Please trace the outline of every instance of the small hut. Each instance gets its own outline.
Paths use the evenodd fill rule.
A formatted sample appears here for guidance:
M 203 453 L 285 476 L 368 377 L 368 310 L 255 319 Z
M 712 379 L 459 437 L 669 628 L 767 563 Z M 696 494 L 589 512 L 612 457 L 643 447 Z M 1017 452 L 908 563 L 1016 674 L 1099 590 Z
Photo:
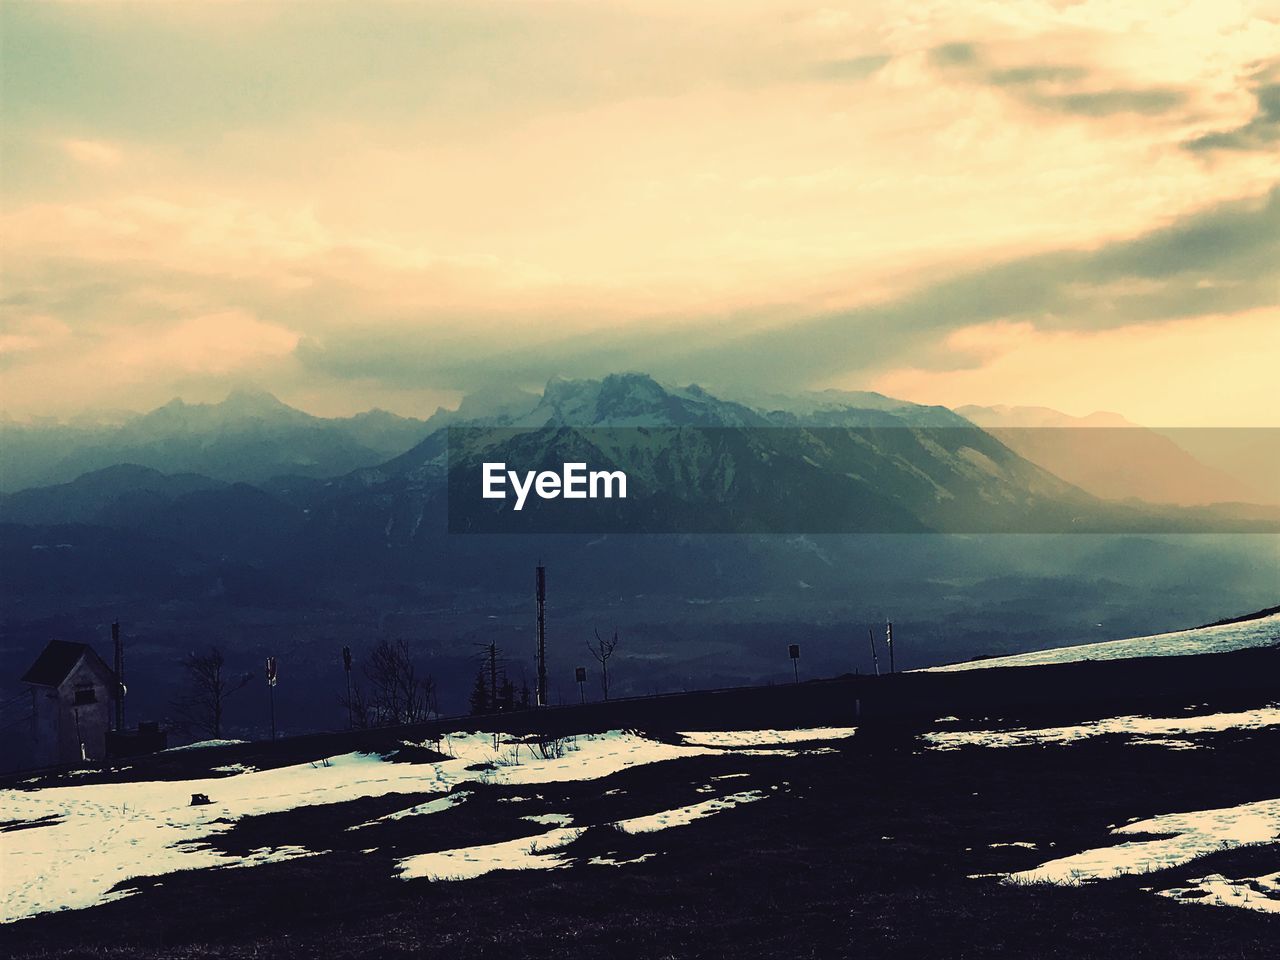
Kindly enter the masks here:
M 107 734 L 111 726 L 112 706 L 117 687 L 114 673 L 87 644 L 54 640 L 49 643 L 21 679 L 30 689 L 32 697 L 33 758 L 37 766 L 102 759 L 106 756 Z

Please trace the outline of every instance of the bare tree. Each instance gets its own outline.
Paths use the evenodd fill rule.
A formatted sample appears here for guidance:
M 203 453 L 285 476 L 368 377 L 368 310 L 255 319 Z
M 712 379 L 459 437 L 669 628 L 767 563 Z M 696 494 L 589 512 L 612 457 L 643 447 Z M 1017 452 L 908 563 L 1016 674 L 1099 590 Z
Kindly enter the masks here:
M 359 681 L 353 681 L 348 694 L 339 696 L 339 703 L 348 710 L 350 726 L 354 729 L 366 729 L 373 725 L 372 711 Z
M 375 725 L 395 725 L 416 723 L 427 719 L 434 703 L 434 681 L 430 675 L 419 677 L 408 646 L 404 640 L 391 641 L 384 638 L 378 642 L 365 663 L 364 673 L 371 689 L 368 707 Z
M 225 701 L 251 680 L 251 674 L 229 677 L 225 670 L 225 657 L 216 646 L 204 654 L 192 652 L 184 659 L 183 664 L 187 677 L 188 693 L 173 704 L 187 728 L 197 730 L 213 738 L 221 738 Z
M 607 640 L 601 637 L 597 629 L 593 628 L 596 639 L 596 643 L 587 642 L 588 649 L 595 659 L 601 664 L 602 670 L 602 677 L 601 677 L 603 696 L 606 702 L 609 698 L 609 682 L 608 663 L 619 641 L 619 637 L 615 628 L 611 639 Z

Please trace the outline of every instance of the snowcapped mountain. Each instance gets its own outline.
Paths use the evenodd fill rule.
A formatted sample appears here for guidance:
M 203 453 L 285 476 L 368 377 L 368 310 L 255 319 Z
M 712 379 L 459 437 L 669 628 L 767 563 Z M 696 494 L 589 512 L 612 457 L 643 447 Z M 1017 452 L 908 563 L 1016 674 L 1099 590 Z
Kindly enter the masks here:
M 533 409 L 502 421 L 512 432 L 480 430 L 456 437 L 453 451 L 442 428 L 396 459 L 334 485 L 333 494 L 360 499 L 381 503 L 388 537 L 431 535 L 423 516 L 440 516 L 444 509 L 446 473 L 475 472 L 482 461 L 504 461 L 530 469 L 556 467 L 565 462 L 588 462 L 595 468 L 623 469 L 637 490 L 630 498 L 651 500 L 639 513 L 666 518 L 669 530 L 687 521 L 696 529 L 935 530 L 1062 528 L 1083 514 L 1107 509 L 1088 495 L 1024 459 L 968 421 L 944 409 L 921 407 L 881 397 L 829 393 L 803 398 L 784 410 L 769 402 L 759 408 L 719 398 L 699 386 L 668 387 L 643 374 L 615 374 L 599 380 L 552 380 Z M 602 525 L 591 509 L 571 514 L 585 529 Z M 454 419 L 451 427 L 487 427 L 494 422 Z M 453 496 L 466 495 L 469 488 L 452 490 Z M 875 407 L 856 406 L 865 399 Z

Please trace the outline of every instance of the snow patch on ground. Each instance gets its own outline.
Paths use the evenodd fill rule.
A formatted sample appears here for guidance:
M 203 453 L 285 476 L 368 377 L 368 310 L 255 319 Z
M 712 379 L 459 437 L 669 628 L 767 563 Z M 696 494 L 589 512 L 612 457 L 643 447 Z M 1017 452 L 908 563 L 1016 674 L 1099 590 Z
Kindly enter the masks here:
M 400 860 L 397 865 L 398 874 L 405 879 L 458 880 L 472 879 L 499 870 L 556 869 L 569 866 L 571 861 L 555 850 L 567 845 L 581 835 L 581 829 L 563 828 L 546 832 L 535 837 L 416 855 Z
M 605 856 L 595 856 L 588 859 L 587 863 L 591 865 L 616 866 L 623 866 L 631 864 L 640 863 L 656 857 L 656 854 L 650 852 L 628 859 L 617 859 Z
M 1013 747 L 1053 743 L 1068 743 L 1093 737 L 1111 735 L 1132 735 L 1131 743 L 1163 746 L 1175 749 L 1195 749 L 1197 745 L 1189 740 L 1174 738 L 1180 736 L 1217 733 L 1233 730 L 1253 730 L 1280 725 L 1280 708 L 1273 705 L 1252 710 L 1175 718 L 1155 718 L 1139 716 L 1114 717 L 1077 725 L 1036 729 L 984 730 L 928 732 L 921 736 L 935 750 L 954 750 L 964 746 Z
M 638 834 L 655 832 L 673 827 L 686 825 L 694 821 L 737 806 L 762 799 L 767 795 L 757 789 L 728 795 L 649 815 L 618 821 L 616 826 L 628 834 Z
M 1087 660 L 1105 660 L 1152 656 L 1173 656 L 1212 653 L 1267 646 L 1280 641 L 1280 613 L 1261 619 L 1147 636 L 1078 645 L 928 668 L 920 672 L 943 672 L 1075 662 Z
M 246 743 L 246 741 L 234 739 L 211 739 L 168 748 L 162 752 L 170 753 L 242 744 Z
M 818 728 L 787 730 L 753 730 L 682 732 L 678 734 L 685 744 L 705 747 L 730 748 L 756 747 L 826 740 L 846 739 L 854 735 L 857 728 L 824 727 Z
M 0 835 L 0 923 L 47 912 L 88 907 L 137 892 L 131 882 L 183 870 L 250 866 L 319 853 L 294 846 L 258 849 L 246 855 L 225 854 L 210 847 L 210 841 L 243 818 L 395 794 L 440 794 L 433 799 L 358 825 L 354 830 L 382 822 L 443 812 L 466 798 L 467 791 L 454 788 L 471 782 L 500 786 L 523 786 L 600 779 L 635 767 L 684 758 L 723 755 L 727 742 L 714 748 L 693 743 L 671 744 L 622 731 L 577 736 L 576 749 L 559 758 L 522 757 L 519 763 L 509 762 L 512 741 L 486 733 L 456 733 L 440 738 L 439 748 L 448 758 L 431 762 L 390 762 L 381 755 L 352 753 L 266 770 L 222 771 L 229 774 L 170 781 L 137 781 L 52 786 L 26 790 L 0 790 L 0 820 L 19 825 L 41 823 L 40 829 L 10 829 Z M 431 861 L 405 860 L 405 875 L 446 871 L 471 876 L 481 863 L 503 862 L 509 852 L 521 868 L 553 866 L 556 858 L 545 855 L 547 843 L 575 832 L 566 829 L 543 835 L 538 852 L 519 854 L 517 844 L 468 856 L 458 851 L 427 855 Z M 827 728 L 819 731 L 734 731 L 729 742 L 764 744 L 849 735 L 852 730 Z M 663 826 L 678 825 L 746 800 L 742 794 L 636 820 L 636 825 L 666 817 Z M 192 794 L 207 794 L 210 803 L 191 806 Z
M 477 845 L 411 856 L 397 861 L 397 871 L 403 879 L 425 879 L 444 881 L 472 879 L 498 870 L 558 869 L 570 866 L 574 861 L 561 851 L 580 836 L 586 828 L 561 827 L 530 837 L 496 843 Z M 629 834 L 651 833 L 691 823 L 696 820 L 766 797 L 762 791 L 748 791 L 644 816 L 617 821 L 611 825 Z M 593 856 L 584 862 L 589 864 L 618 866 L 645 860 L 655 854 L 649 853 L 630 860 L 618 860 Z M 551 814 L 521 818 L 546 823 L 565 815 Z
M 1271 913 L 1280 913 L 1280 872 L 1255 878 L 1228 879 L 1218 873 L 1201 878 L 1187 880 L 1188 886 L 1159 891 L 1159 895 L 1172 898 L 1180 902 L 1216 906 L 1227 906 Z
M 527 815 L 520 818 L 523 820 L 543 825 L 549 825 L 566 826 L 574 821 L 571 815 L 562 813 L 548 813 L 546 814 Z
M 359 830 L 379 824 L 419 816 L 442 812 L 463 802 L 470 794 L 466 791 L 456 791 L 456 792 L 379 817 L 369 821 L 346 828 L 349 831 Z
M 1182 865 L 1205 855 L 1246 845 L 1270 843 L 1280 839 L 1280 798 L 1209 810 L 1160 815 L 1146 820 L 1135 821 L 1113 829 L 1112 836 L 1155 835 L 1157 839 L 1124 842 L 1053 860 L 1031 869 L 1010 874 L 1009 879 L 1016 881 L 1065 884 L 1152 872 Z

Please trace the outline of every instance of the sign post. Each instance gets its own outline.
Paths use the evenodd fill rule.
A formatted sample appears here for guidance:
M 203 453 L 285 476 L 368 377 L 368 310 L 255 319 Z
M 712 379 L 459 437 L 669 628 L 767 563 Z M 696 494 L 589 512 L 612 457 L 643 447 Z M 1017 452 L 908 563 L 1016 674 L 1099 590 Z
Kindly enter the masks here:
M 575 679 L 579 686 L 580 690 L 580 701 L 585 704 L 585 690 L 584 686 L 586 679 L 586 667 L 579 666 L 575 670 Z
M 798 685 L 798 662 L 800 655 L 800 648 L 798 644 L 789 644 L 789 655 L 793 665 L 793 670 L 795 681 Z

